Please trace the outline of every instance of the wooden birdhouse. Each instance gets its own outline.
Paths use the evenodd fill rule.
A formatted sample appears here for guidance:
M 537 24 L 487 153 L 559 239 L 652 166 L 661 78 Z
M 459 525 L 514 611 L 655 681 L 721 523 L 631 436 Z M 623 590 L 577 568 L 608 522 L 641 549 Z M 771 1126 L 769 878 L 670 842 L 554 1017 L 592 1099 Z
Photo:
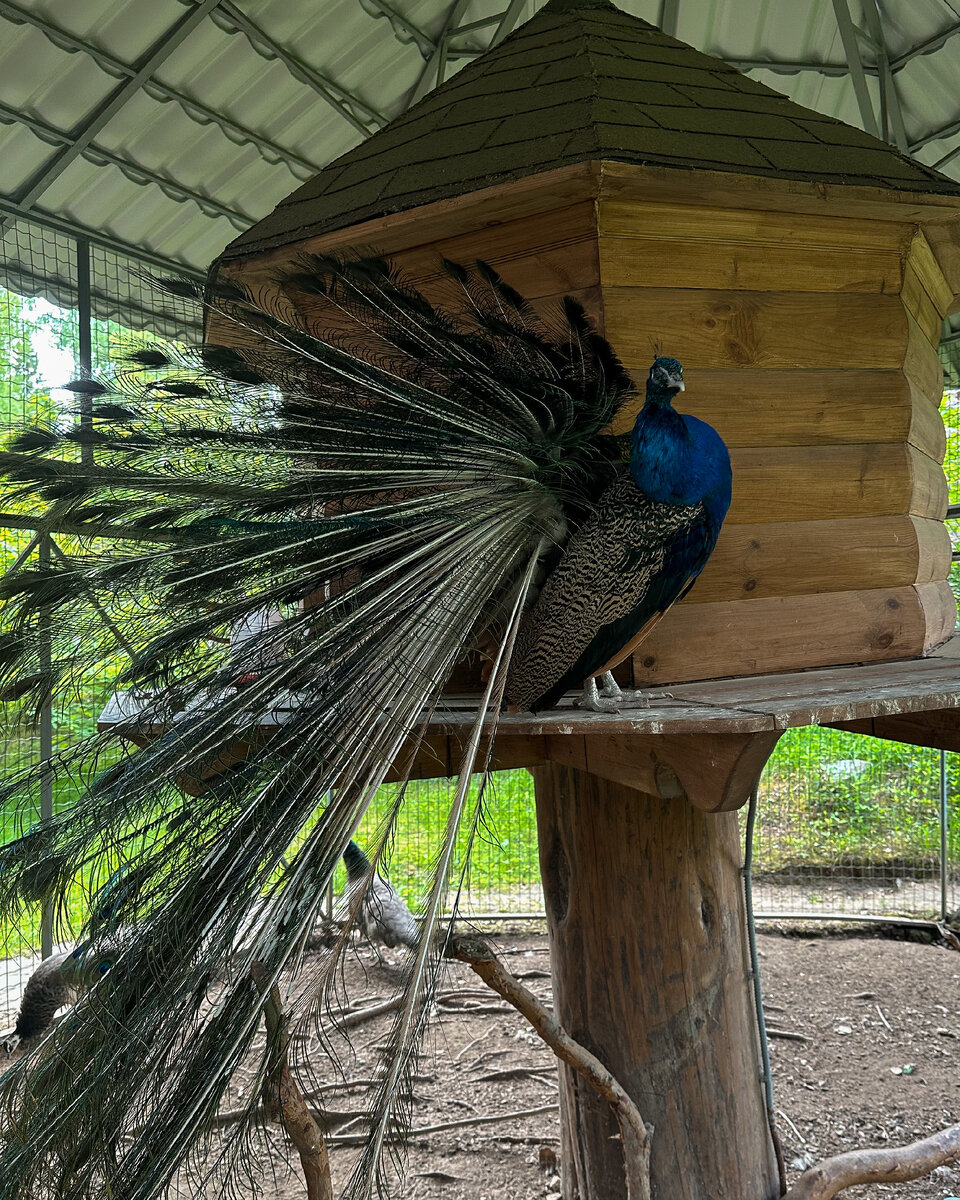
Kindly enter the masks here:
M 942 318 L 960 289 L 960 184 L 902 155 L 885 142 L 810 110 L 601 0 L 552 0 L 529 23 L 361 145 L 334 162 L 228 247 L 213 269 L 222 277 L 270 288 L 274 269 L 302 252 L 358 248 L 388 255 L 428 292 L 440 281 L 439 258 L 488 260 L 520 291 L 544 305 L 569 292 L 581 298 L 639 383 L 646 375 L 655 341 L 684 364 L 688 386 L 678 405 L 715 424 L 732 450 L 734 499 L 716 554 L 694 589 L 639 649 L 633 663 L 635 682 L 651 684 L 921 656 L 955 629 L 955 604 L 948 580 L 951 546 L 943 521 L 947 507 L 938 341 Z

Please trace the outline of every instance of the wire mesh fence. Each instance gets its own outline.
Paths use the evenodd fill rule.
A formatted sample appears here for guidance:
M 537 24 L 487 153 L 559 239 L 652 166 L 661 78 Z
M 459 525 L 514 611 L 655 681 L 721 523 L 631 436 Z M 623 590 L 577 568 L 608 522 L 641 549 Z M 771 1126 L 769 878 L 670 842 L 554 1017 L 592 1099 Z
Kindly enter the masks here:
M 960 908 L 960 756 L 825 729 L 809 728 L 785 733 L 762 778 L 755 844 L 754 901 L 759 916 L 845 919 L 940 918 Z M 122 347 L 168 339 L 196 342 L 203 332 L 198 306 L 163 293 L 156 285 L 154 268 L 102 246 L 75 241 L 38 223 L 19 220 L 3 226 L 0 268 L 0 423 L 10 426 L 32 420 L 70 421 L 73 396 L 56 388 L 74 375 L 106 369 Z M 461 912 L 473 919 L 543 915 L 532 776 L 524 771 L 498 772 L 487 792 L 461 895 Z M 453 785 L 448 779 L 410 783 L 386 864 L 394 883 L 410 901 L 418 900 L 443 838 Z M 8 773 L 37 764 L 47 745 L 64 746 L 92 731 L 113 687 L 111 677 L 91 681 L 54 711 L 43 712 L 34 728 L 13 724 L 4 713 L 3 767 Z M 0 928 L 0 1028 L 5 1024 L 22 978 L 54 931 L 38 910 Z M 35 515 L 24 501 L 12 500 L 0 515 L 4 567 L 16 570 L 41 553 L 56 554 L 64 537 L 37 534 Z M 960 396 L 945 400 L 951 504 L 960 505 Z M 386 791 L 374 801 L 356 837 L 365 845 L 373 841 L 392 801 Z M 0 809 L 0 844 L 42 816 Z M 48 801 L 53 809 L 72 803 L 81 784 L 58 785 Z M 83 920 L 84 897 L 78 893 L 70 915 L 75 926 Z M 955 542 L 960 536 L 960 507 L 949 523 Z M 954 564 L 955 586 L 960 585 L 960 564 Z M 68 922 L 57 936 L 70 936 Z

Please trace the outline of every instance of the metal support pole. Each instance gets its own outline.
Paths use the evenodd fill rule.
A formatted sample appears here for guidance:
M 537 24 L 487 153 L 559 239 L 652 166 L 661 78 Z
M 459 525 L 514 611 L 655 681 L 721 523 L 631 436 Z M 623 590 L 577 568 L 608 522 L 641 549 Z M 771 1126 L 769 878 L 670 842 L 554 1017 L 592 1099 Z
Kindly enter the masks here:
M 41 768 L 40 801 L 40 818 L 43 823 L 53 818 L 53 775 L 51 763 L 53 752 L 53 717 L 51 701 L 46 701 L 39 714 L 39 732 Z M 43 610 L 41 614 L 39 638 L 39 654 L 41 671 L 49 671 L 52 665 L 52 643 L 49 611 Z M 43 901 L 41 908 L 41 954 L 44 959 L 53 953 L 53 908 L 49 901 Z M 49 568 L 51 561 L 51 536 L 44 532 L 39 541 L 38 558 L 41 569 Z
M 86 239 L 78 238 L 76 244 L 78 335 L 79 365 L 81 377 L 89 379 L 92 374 L 92 324 L 90 268 L 90 245 Z M 93 430 L 93 401 L 90 395 L 81 392 L 79 399 L 79 426 L 81 430 Z M 85 464 L 92 464 L 93 444 L 81 444 L 81 461 Z
M 949 915 L 948 906 L 948 879 L 949 875 L 948 852 L 948 781 L 946 755 L 946 751 L 941 748 L 940 752 L 940 864 L 941 886 L 941 920 L 946 921 Z
M 511 0 L 502 14 L 499 23 L 491 40 L 488 48 L 492 48 L 497 45 L 512 31 L 524 9 L 527 0 Z
M 418 102 L 432 89 L 444 82 L 449 40 L 456 32 L 459 23 L 468 4 L 468 0 L 454 0 L 448 11 L 444 26 L 437 39 L 436 49 L 425 64 L 413 89 L 406 107 L 408 109 Z
M 907 151 L 908 141 L 898 91 L 890 63 L 883 26 L 883 19 L 878 0 L 864 0 L 863 10 L 869 33 L 875 47 L 880 90 L 882 135 L 885 140 L 894 142 L 903 153 Z
M 837 23 L 844 49 L 864 130 L 875 137 L 880 135 L 861 56 L 858 32 L 851 18 L 847 0 L 833 0 Z
M 679 0 L 660 0 L 660 3 L 657 22 L 663 32 L 672 37 L 676 37 L 677 33 L 679 9 Z

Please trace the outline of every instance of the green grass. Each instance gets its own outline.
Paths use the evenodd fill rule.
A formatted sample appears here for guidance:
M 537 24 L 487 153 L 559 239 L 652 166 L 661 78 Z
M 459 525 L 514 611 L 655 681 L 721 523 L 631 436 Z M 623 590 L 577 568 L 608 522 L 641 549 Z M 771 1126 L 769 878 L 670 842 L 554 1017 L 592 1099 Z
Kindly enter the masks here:
M 935 873 L 939 865 L 939 752 L 814 727 L 785 733 L 763 776 L 755 850 L 756 873 L 801 872 L 817 873 L 896 863 L 900 870 Z M 528 888 L 538 885 L 539 872 L 532 779 L 526 771 L 498 772 L 485 797 L 482 820 L 472 854 L 466 883 L 472 895 L 495 893 L 495 907 L 529 911 Z M 393 832 L 388 859 L 389 875 L 410 903 L 420 902 L 442 841 L 453 792 L 453 781 L 433 780 L 410 784 Z M 380 790 L 356 835 L 363 846 L 373 846 L 391 809 L 395 792 L 392 786 Z M 0 924 L 0 939 L 16 954 L 19 938 L 37 945 L 40 914 L 32 912 L 19 922 Z M 62 933 L 66 937 L 81 924 L 87 901 L 84 887 L 78 882 L 69 897 Z M 960 804 L 953 803 L 949 812 L 950 862 L 960 863 Z M 0 809 L 0 840 L 14 836 L 21 818 L 28 827 L 36 813 L 18 814 Z M 947 755 L 950 796 L 960 792 L 960 755 Z M 58 783 L 54 797 L 57 810 L 74 802 L 77 790 Z M 461 831 L 454 862 L 462 865 L 467 834 Z M 342 867 L 335 880 L 335 888 L 343 887 Z M 20 750 L 33 747 L 27 739 Z

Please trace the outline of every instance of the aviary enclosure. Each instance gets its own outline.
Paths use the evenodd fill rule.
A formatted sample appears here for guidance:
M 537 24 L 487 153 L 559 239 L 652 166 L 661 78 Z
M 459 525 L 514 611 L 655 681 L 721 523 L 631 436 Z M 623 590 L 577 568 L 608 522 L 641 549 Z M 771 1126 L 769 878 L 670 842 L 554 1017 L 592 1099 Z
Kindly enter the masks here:
M 557 1018 L 567 1034 L 598 1057 L 654 1129 L 648 1166 L 629 1159 L 623 1112 L 585 1091 L 573 1067 L 561 1067 L 565 1196 L 775 1196 L 780 1189 L 758 1059 L 746 949 L 737 817 L 785 730 L 814 724 L 933 748 L 958 749 L 950 546 L 937 347 L 940 320 L 960 288 L 959 187 L 856 131 L 809 112 L 605 4 L 552 1 L 537 18 L 412 111 L 303 187 L 226 251 L 210 277 L 269 296 L 280 273 L 304 254 L 374 250 L 387 255 L 432 298 L 445 296 L 437 260 L 488 260 L 511 285 L 545 311 L 563 295 L 576 295 L 639 380 L 646 371 L 654 338 L 682 361 L 690 381 L 687 408 L 715 424 L 733 452 L 735 499 L 716 553 L 692 595 L 668 614 L 625 666 L 623 683 L 654 688 L 649 708 L 612 713 L 511 714 L 502 718 L 491 752 L 494 769 L 532 769 Z M 484 681 L 468 664 L 414 751 L 398 750 L 399 769 L 417 779 L 455 773 Z M 288 294 L 273 299 L 311 329 L 342 333 L 321 295 L 308 302 Z M 256 357 L 261 346 L 212 313 L 205 338 Z

